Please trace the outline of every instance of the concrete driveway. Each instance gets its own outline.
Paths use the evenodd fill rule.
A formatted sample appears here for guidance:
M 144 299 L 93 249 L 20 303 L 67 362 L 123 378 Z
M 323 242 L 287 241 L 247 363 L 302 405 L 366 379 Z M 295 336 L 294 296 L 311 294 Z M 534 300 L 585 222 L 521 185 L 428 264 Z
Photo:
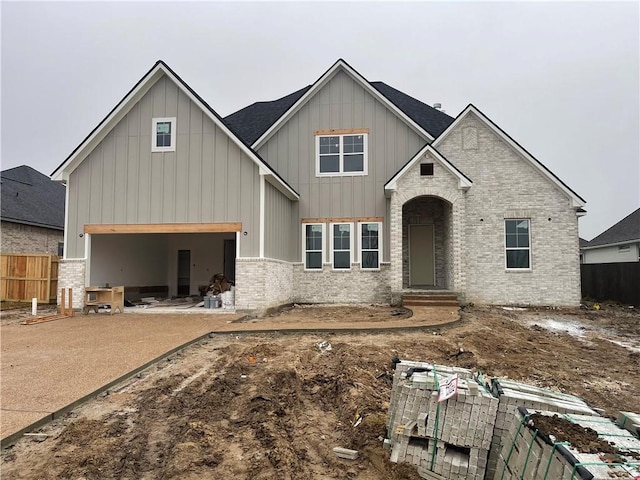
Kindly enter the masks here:
M 54 413 L 79 401 L 102 387 L 164 355 L 213 331 L 228 328 L 230 321 L 239 319 L 243 315 L 167 314 L 154 315 L 128 314 L 109 315 L 105 314 L 79 315 L 73 317 L 34 325 L 9 324 L 1 326 L 0 409 L 0 438 L 4 439 L 39 420 L 53 418 Z

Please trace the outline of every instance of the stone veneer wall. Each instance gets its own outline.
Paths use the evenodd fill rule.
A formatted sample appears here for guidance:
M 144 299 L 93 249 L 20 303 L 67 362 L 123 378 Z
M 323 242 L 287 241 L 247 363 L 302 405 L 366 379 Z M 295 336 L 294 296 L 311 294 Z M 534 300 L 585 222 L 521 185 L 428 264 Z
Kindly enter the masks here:
M 333 270 L 331 264 L 324 264 L 322 271 L 305 271 L 303 263 L 297 263 L 293 265 L 294 291 L 294 302 L 299 303 L 364 303 L 387 304 L 391 302 L 391 292 L 389 284 L 389 278 L 390 264 L 382 263 L 379 271 L 361 270 L 359 264 L 352 264 L 351 270 L 341 271 Z
M 59 263 L 58 278 L 57 304 L 60 305 L 60 288 L 72 288 L 73 307 L 75 311 L 84 308 L 84 292 L 85 284 L 86 262 L 84 259 L 60 259 Z
M 293 264 L 289 262 L 266 258 L 236 258 L 236 278 L 235 301 L 236 310 L 250 310 L 260 314 L 269 308 L 292 303 L 294 283 L 293 276 Z
M 447 280 L 450 276 L 447 271 L 450 262 L 447 256 L 448 247 L 445 241 L 450 237 L 448 233 L 447 212 L 451 207 L 440 199 L 432 197 L 418 197 L 408 202 L 403 206 L 402 247 L 403 277 L 403 288 L 408 288 L 410 284 L 409 253 L 409 225 L 434 225 L 435 257 L 435 267 L 436 286 L 443 289 L 448 288 Z
M 0 250 L 4 253 L 32 253 L 58 255 L 58 244 L 64 241 L 64 234 L 62 230 L 57 230 L 48 228 L 3 221 L 1 223 L 1 243 Z

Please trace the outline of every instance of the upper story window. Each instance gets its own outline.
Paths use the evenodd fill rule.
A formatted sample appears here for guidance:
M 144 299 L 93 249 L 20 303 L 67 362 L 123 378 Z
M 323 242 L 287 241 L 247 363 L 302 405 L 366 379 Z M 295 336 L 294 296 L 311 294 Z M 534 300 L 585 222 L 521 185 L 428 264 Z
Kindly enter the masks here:
M 368 135 L 366 130 L 355 130 L 348 133 L 339 133 L 345 131 L 333 131 L 332 133 L 316 132 L 316 172 L 317 176 L 343 176 L 367 175 L 367 145 Z
M 529 219 L 505 219 L 505 234 L 506 256 L 506 269 L 531 269 L 530 254 L 530 223 Z
M 170 117 L 168 118 L 154 118 L 152 122 L 153 126 L 152 131 L 152 152 L 162 152 L 175 151 L 176 127 L 176 117 Z

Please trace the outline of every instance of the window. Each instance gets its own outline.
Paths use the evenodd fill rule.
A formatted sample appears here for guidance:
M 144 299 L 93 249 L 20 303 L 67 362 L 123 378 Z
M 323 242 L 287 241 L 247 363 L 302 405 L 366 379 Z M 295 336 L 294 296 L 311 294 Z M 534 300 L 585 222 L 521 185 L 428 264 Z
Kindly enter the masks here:
M 530 221 L 527 219 L 505 219 L 506 269 L 530 269 Z
M 335 224 L 330 224 L 331 232 L 332 265 L 334 269 L 351 269 L 351 253 L 353 249 L 352 223 L 337 223 Z
M 324 247 L 324 224 L 303 224 L 303 241 L 304 263 L 305 269 L 313 270 L 317 269 L 322 270 Z
M 317 176 L 361 175 L 367 175 L 367 134 L 356 134 L 354 135 L 316 135 L 316 142 L 317 160 L 316 167 Z
M 630 250 L 631 245 L 621 245 L 617 247 L 619 248 L 618 249 L 619 253 L 623 253 L 631 251 Z
M 152 136 L 152 152 L 158 152 L 175 151 L 175 141 L 176 135 L 175 131 L 176 127 L 176 118 L 154 118 L 152 122 L 153 123 Z
M 420 175 L 423 176 L 433 176 L 434 174 L 434 164 L 432 163 L 424 163 L 420 164 Z
M 380 265 L 381 238 L 381 223 L 375 222 L 377 223 L 360 223 L 359 228 L 361 265 L 361 269 L 379 269 Z

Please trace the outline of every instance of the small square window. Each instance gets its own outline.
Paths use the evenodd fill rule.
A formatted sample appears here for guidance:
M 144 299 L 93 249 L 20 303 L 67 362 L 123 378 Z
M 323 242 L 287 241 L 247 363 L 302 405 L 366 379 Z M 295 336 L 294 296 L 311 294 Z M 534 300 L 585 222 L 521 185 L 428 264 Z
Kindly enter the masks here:
M 154 118 L 152 122 L 153 126 L 152 131 L 152 152 L 162 152 L 175 151 L 176 131 L 176 119 L 172 117 L 173 118 Z
M 420 164 L 420 175 L 423 176 L 433 176 L 434 174 L 434 164 L 432 163 L 424 163 Z

